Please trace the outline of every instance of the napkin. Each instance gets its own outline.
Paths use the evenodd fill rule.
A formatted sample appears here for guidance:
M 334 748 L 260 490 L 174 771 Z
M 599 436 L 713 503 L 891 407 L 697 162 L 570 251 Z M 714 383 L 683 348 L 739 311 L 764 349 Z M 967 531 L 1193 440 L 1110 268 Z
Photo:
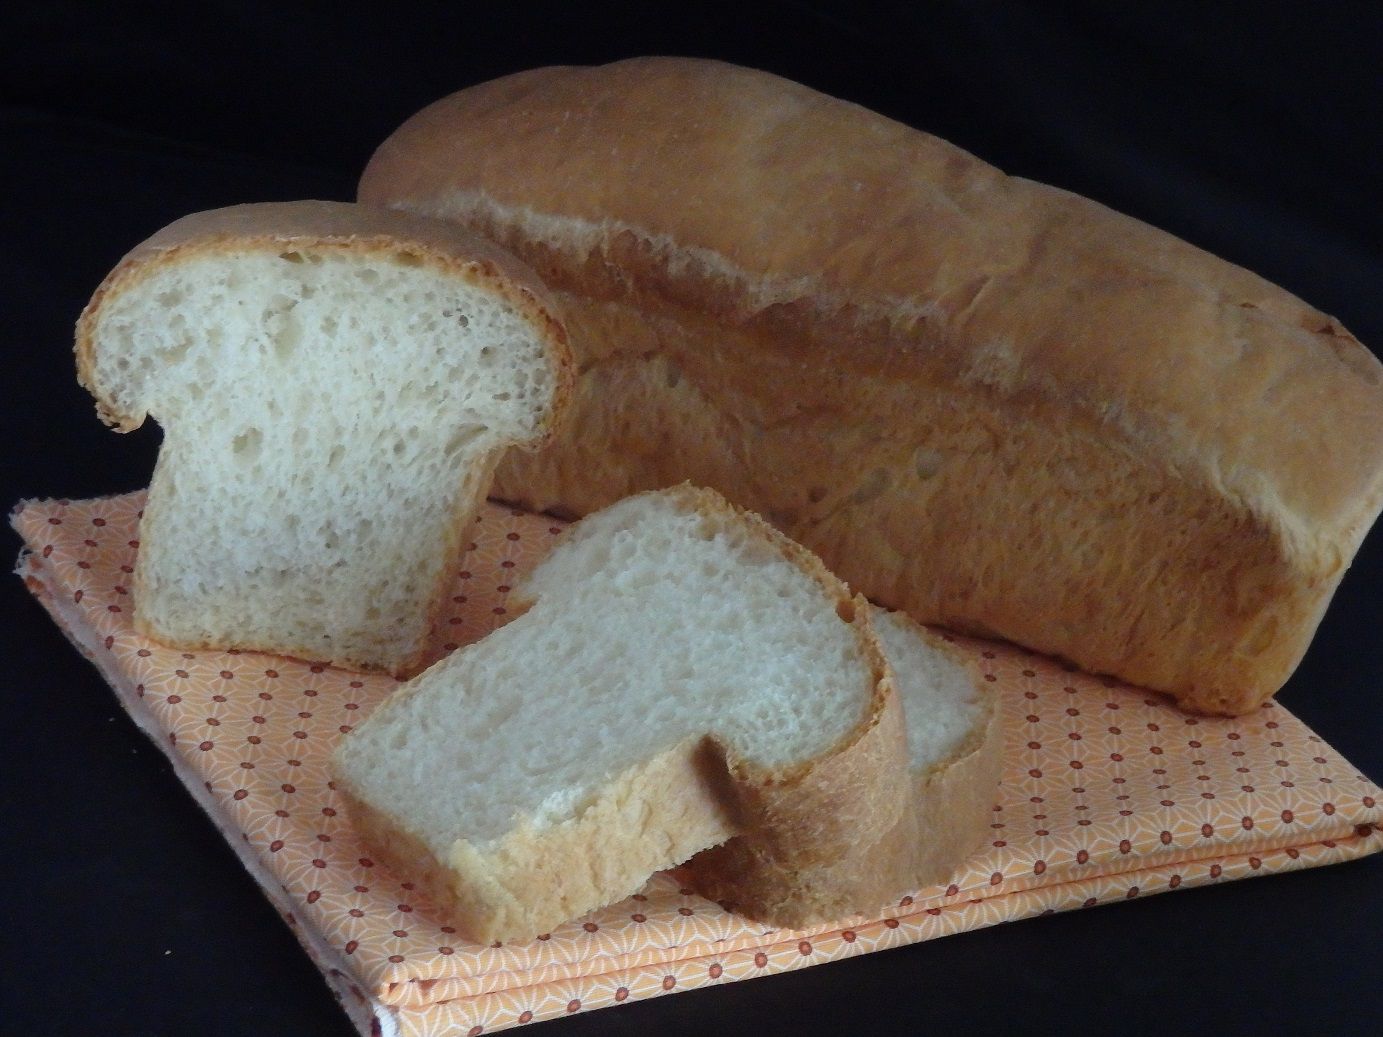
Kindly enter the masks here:
M 24 501 L 11 518 L 26 545 L 17 570 L 74 644 L 91 659 L 274 903 L 362 1033 L 427 1037 L 475 1034 L 693 988 L 739 981 L 1022 918 L 1350 859 L 1383 849 L 1383 793 L 1298 719 L 1272 701 L 1243 718 L 1188 716 L 1158 695 L 1085 674 L 1012 646 L 956 638 L 1000 692 L 1006 727 L 1005 766 L 987 841 L 946 885 L 917 890 L 871 913 L 806 931 L 775 930 L 734 915 L 680 886 L 674 873 L 655 875 L 639 894 L 521 944 L 482 946 L 466 942 L 411 884 L 375 863 L 352 829 L 328 771 L 332 746 L 392 691 L 396 681 L 267 654 L 169 649 L 134 632 L 130 591 L 144 494 L 93 500 Z M 471 544 L 456 575 L 440 649 L 453 651 L 504 623 L 510 590 L 562 534 L 562 522 L 488 503 L 473 523 Z

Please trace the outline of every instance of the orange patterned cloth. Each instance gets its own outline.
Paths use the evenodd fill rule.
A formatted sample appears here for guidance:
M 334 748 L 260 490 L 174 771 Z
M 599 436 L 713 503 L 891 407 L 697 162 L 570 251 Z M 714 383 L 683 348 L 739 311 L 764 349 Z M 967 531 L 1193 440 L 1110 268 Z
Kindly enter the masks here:
M 988 842 L 946 886 L 918 890 L 874 914 L 807 931 L 776 931 L 758 926 L 680 888 L 673 874 L 655 876 L 640 894 L 520 945 L 480 946 L 463 941 L 411 886 L 372 861 L 342 812 L 327 766 L 332 745 L 396 687 L 394 680 L 248 652 L 179 652 L 133 632 L 129 591 L 143 494 L 88 501 L 27 502 L 13 520 L 27 547 L 19 572 L 75 644 L 94 662 L 292 926 L 362 1031 L 428 1037 L 486 1032 L 675 991 L 766 975 L 1019 918 L 1353 858 L 1383 849 L 1383 793 L 1290 713 L 1273 703 L 1237 720 L 1188 716 L 1155 695 L 1078 673 L 1018 648 L 961 640 L 1002 694 L 1007 729 L 1006 768 Z M 553 519 L 486 505 L 457 579 L 445 636 L 449 648 L 474 641 L 504 621 L 508 591 L 563 531 Z

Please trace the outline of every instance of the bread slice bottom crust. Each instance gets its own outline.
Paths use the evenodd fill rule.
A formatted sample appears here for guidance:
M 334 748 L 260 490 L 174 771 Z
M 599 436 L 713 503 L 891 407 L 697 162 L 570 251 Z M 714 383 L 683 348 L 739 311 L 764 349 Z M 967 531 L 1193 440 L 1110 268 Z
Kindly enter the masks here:
M 599 905 L 636 892 L 652 874 L 683 861 L 701 849 L 732 837 L 736 828 L 717 788 L 715 755 L 705 739 L 691 739 L 629 769 L 605 787 L 578 817 L 544 829 L 523 823 L 484 849 L 460 839 L 441 860 L 416 836 L 391 817 L 343 789 L 353 823 L 372 852 L 391 869 L 415 882 L 437 908 L 471 939 L 483 943 L 532 938 Z

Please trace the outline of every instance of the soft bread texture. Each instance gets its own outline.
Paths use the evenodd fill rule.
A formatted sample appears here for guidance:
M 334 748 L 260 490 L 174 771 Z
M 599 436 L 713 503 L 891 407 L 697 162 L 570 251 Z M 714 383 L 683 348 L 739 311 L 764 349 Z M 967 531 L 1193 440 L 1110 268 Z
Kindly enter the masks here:
M 1192 710 L 1242 714 L 1273 694 L 1298 663 L 1347 564 L 1383 503 L 1383 367 L 1336 321 L 1255 275 L 1087 199 L 1005 174 L 939 139 L 771 75 L 708 61 L 652 57 L 592 68 L 542 68 L 466 89 L 419 112 L 378 148 L 359 186 L 362 200 L 446 217 L 494 238 L 532 263 L 563 303 L 581 370 L 568 431 L 535 456 L 508 455 L 497 473 L 497 493 L 530 507 L 581 515 L 634 491 L 690 479 L 760 512 L 869 597 L 930 623 L 1007 639 L 1173 695 Z
M 917 836 L 912 857 L 913 885 L 919 888 L 945 881 L 988 834 L 1003 764 L 1004 737 L 999 696 L 993 685 L 982 681 L 961 652 L 904 614 L 873 609 L 873 625 L 891 669 L 904 712 L 913 786 L 912 808 L 917 821 Z
M 874 907 L 914 883 L 918 862 L 913 788 L 918 778 L 989 745 L 988 713 L 961 665 L 939 661 L 950 718 L 922 728 L 931 756 L 910 775 L 903 713 L 865 605 L 800 547 L 709 491 L 680 487 L 624 500 L 574 526 L 520 590 L 532 603 L 524 614 L 405 685 L 344 740 L 335 757 L 337 781 L 367 842 L 378 856 L 428 890 L 434 902 L 474 940 L 526 938 L 635 891 L 653 874 L 720 843 L 736 850 L 700 856 L 688 868 L 695 885 L 774 925 L 803 925 Z M 987 820 L 997 777 L 970 797 Z M 543 694 L 533 695 L 534 674 L 543 674 Z
M 108 421 L 128 431 L 152 414 L 165 431 L 141 527 L 133 590 L 138 628 L 161 641 L 179 646 L 250 648 L 405 675 L 425 664 L 431 625 L 462 549 L 464 527 L 484 498 L 499 451 L 532 446 L 547 436 L 570 390 L 570 355 L 554 305 L 533 273 L 492 244 L 453 226 L 399 213 L 340 203 L 302 202 L 240 206 L 180 219 L 130 253 L 99 288 L 76 328 L 79 375 Z

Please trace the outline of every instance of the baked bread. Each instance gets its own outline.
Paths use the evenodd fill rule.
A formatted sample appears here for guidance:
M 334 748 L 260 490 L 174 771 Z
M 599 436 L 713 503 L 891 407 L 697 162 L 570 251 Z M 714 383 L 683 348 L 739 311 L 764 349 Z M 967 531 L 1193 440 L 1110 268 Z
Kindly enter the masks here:
M 162 642 L 179 646 L 253 649 L 406 675 L 424 665 L 432 615 L 440 609 L 474 511 L 484 497 L 500 450 L 531 447 L 547 436 L 570 390 L 570 355 L 552 301 L 531 271 L 490 243 L 452 225 L 341 202 L 297 202 L 241 206 L 196 214 L 177 221 L 129 253 L 99 287 L 77 325 L 77 371 L 107 420 L 127 432 L 152 414 L 165 432 L 140 529 L 141 546 L 132 585 L 136 627 Z
M 1000 698 L 993 685 L 980 680 L 971 663 L 955 648 L 902 613 L 873 609 L 871 616 L 904 709 L 912 782 L 912 807 L 919 831 L 911 860 L 913 886 L 918 889 L 946 881 L 989 833 L 1003 764 L 1004 738 Z
M 581 515 L 637 490 L 691 479 L 765 516 L 867 596 L 929 623 L 1004 638 L 1173 695 L 1192 710 L 1242 714 L 1275 692 L 1298 663 L 1340 578 L 1383 502 L 1383 368 L 1338 322 L 1251 273 L 1082 197 L 1004 174 L 941 140 L 772 75 L 708 61 L 650 57 L 599 67 L 534 70 L 466 89 L 423 110 L 380 146 L 359 184 L 361 200 L 448 218 L 491 237 L 530 261 L 562 301 L 581 371 L 568 430 L 535 455 L 509 455 L 498 469 L 496 493 L 531 508 Z
M 688 869 L 695 886 L 770 924 L 803 925 L 873 908 L 913 885 L 921 856 L 908 762 L 903 713 L 865 605 L 803 549 L 711 492 L 683 486 L 627 499 L 574 525 L 520 589 L 529 610 L 481 641 L 460 650 L 396 692 L 340 743 L 335 758 L 336 781 L 371 852 L 420 886 L 463 932 L 481 942 L 529 938 L 634 892 L 652 875 L 721 842 L 735 850 L 698 857 Z M 965 668 L 943 658 L 937 661 L 939 710 L 954 717 L 926 728 L 931 770 L 994 750 L 993 707 L 980 701 Z M 974 844 L 977 816 L 987 822 L 997 776 L 989 773 L 987 786 L 962 793 L 953 825 L 971 844 L 947 848 L 952 869 Z
M 883 650 L 904 715 L 911 785 L 908 813 L 893 835 L 898 844 L 889 851 L 906 863 L 909 892 L 945 882 L 988 835 L 1003 762 L 1004 737 L 999 698 L 992 686 L 981 682 L 968 661 L 940 637 L 903 614 L 870 607 L 871 625 Z M 696 856 L 679 873 L 700 892 L 730 908 L 766 917 L 794 918 L 790 902 L 776 912 L 765 912 L 761 907 L 783 891 L 793 891 L 792 878 L 755 853 L 754 844 L 732 839 Z M 799 927 L 821 919 L 794 917 Z

